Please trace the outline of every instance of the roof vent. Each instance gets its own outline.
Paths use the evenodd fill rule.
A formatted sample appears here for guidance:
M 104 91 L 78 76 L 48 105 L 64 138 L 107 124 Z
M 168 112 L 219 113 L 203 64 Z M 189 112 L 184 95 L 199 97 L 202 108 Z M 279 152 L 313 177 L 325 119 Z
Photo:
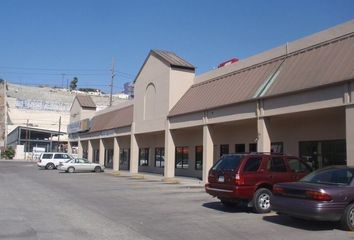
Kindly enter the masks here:
M 218 67 L 219 68 L 227 66 L 235 63 L 239 61 L 240 60 L 236 58 L 232 58 L 232 59 L 226 61 L 219 64 Z

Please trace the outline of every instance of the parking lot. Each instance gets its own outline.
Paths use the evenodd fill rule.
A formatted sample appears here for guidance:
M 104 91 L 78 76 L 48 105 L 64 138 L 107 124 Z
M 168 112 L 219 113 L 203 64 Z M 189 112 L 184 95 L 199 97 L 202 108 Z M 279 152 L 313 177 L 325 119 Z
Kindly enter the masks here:
M 107 173 L 60 173 L 55 170 L 39 170 L 35 164 L 27 162 L 0 161 L 0 239 L 177 239 L 214 239 L 312 239 L 354 239 L 354 234 L 340 230 L 337 223 L 323 223 L 299 220 L 284 216 L 279 216 L 273 213 L 262 215 L 256 214 L 246 207 L 226 209 L 215 199 L 205 193 L 201 185 L 195 184 L 191 181 L 184 181 L 180 184 L 167 184 L 160 181 L 156 178 L 135 179 L 125 176 L 113 176 Z

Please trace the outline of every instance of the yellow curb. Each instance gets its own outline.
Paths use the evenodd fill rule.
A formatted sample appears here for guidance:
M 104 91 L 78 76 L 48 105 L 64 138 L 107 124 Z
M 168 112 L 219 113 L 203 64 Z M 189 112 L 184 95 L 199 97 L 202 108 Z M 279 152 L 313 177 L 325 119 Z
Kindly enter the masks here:
M 163 178 L 161 181 L 166 184 L 180 184 L 180 181 L 174 178 Z
M 144 179 L 144 175 L 138 174 L 134 174 L 129 177 L 132 179 Z

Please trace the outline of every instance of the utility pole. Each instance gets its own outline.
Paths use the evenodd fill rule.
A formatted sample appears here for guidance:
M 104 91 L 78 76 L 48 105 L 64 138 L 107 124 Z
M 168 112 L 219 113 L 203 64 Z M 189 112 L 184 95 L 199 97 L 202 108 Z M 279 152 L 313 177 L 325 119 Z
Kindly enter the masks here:
M 64 83 L 65 73 L 60 74 L 62 75 L 62 88 L 64 88 Z
M 112 106 L 112 99 L 113 89 L 113 85 L 115 74 L 115 60 L 116 59 L 112 58 L 112 62 L 111 77 L 111 84 L 109 85 L 110 87 L 110 91 L 109 106 Z
M 60 137 L 61 125 L 61 117 L 60 115 L 59 121 L 59 125 L 58 136 L 57 151 L 59 152 Z

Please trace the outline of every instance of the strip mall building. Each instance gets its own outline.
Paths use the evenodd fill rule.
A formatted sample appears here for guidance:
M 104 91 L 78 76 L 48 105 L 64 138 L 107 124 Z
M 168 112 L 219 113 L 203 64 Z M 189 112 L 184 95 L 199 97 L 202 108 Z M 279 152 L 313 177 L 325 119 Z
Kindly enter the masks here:
M 78 146 L 79 155 L 113 168 L 114 171 L 127 170 L 132 174 L 147 172 L 162 174 L 166 179 L 178 176 L 185 176 L 201 178 L 206 181 L 208 171 L 212 165 L 222 154 L 237 152 L 280 152 L 308 159 L 316 168 L 337 164 L 354 165 L 354 20 L 226 66 L 195 76 L 195 67 L 172 52 L 154 50 L 150 52 L 135 79 L 134 99 L 124 104 L 96 112 L 94 104 L 84 97 L 76 97 L 71 109 L 71 127 L 69 138 L 69 146 Z

